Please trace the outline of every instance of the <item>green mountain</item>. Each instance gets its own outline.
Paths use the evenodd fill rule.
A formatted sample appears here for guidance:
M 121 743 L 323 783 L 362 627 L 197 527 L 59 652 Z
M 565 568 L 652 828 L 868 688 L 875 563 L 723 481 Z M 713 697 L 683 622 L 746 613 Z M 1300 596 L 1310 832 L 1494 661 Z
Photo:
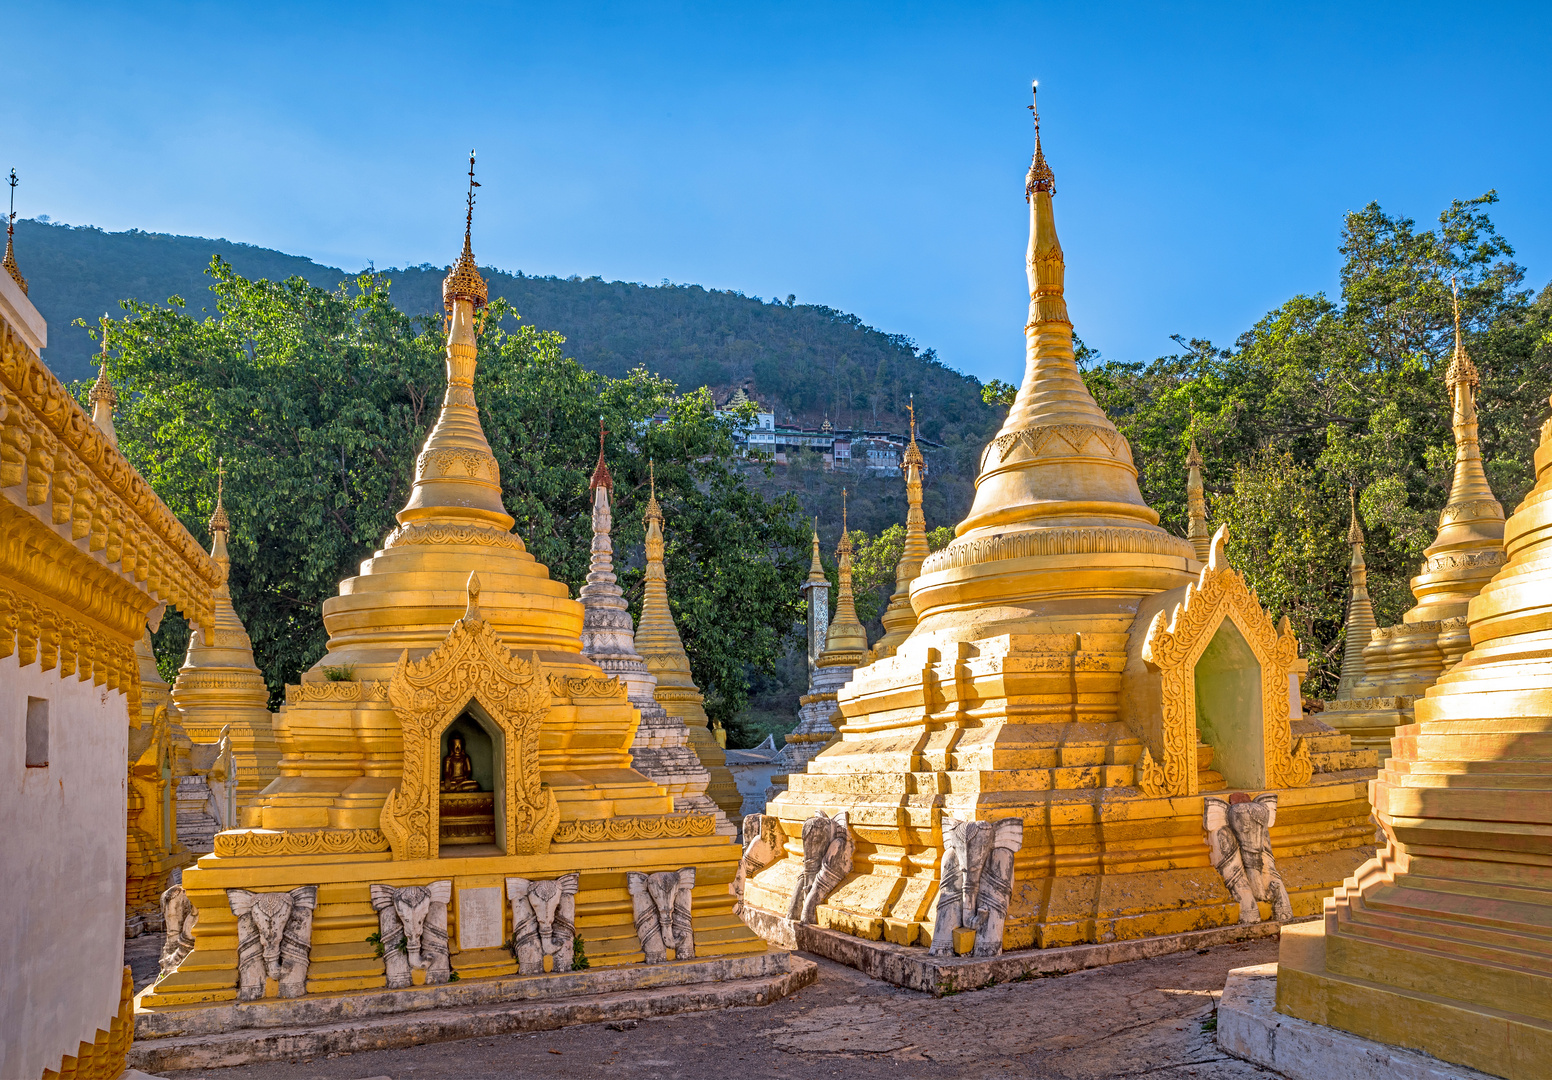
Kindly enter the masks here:
M 687 285 L 608 282 L 596 277 L 559 279 L 485 268 L 492 297 L 506 297 L 525 322 L 564 334 L 568 353 L 588 367 L 616 377 L 640 365 L 686 388 L 710 386 L 720 400 L 744 386 L 783 423 L 816 428 L 827 418 L 835 427 L 905 432 L 908 404 L 914 395 L 920 433 L 943 446 L 930 452 L 926 508 L 929 525 L 951 524 L 967 511 L 980 450 L 997 426 L 998 412 L 981 401 L 981 383 L 952 369 L 904 336 L 888 334 L 832 308 Z M 207 266 L 218 255 L 245 277 L 279 279 L 296 276 L 330 289 L 353 275 L 300 257 L 243 243 L 133 231 L 114 233 L 91 227 L 22 220 L 17 223 L 16 254 L 34 303 L 50 324 L 50 342 L 44 358 L 63 379 L 84 379 L 93 374 L 94 344 L 76 318 L 92 323 L 106 311 L 118 316 L 121 298 L 163 303 L 177 295 L 194 311 L 209 306 Z M 758 485 L 799 492 L 808 511 L 819 517 L 827 547 L 839 533 L 841 487 L 846 487 L 852 527 L 877 532 L 904 517 L 904 500 L 899 479 L 826 472 L 815 460 L 753 476 Z M 440 286 L 447 268 L 423 265 L 385 271 L 396 306 L 409 313 L 441 312 Z

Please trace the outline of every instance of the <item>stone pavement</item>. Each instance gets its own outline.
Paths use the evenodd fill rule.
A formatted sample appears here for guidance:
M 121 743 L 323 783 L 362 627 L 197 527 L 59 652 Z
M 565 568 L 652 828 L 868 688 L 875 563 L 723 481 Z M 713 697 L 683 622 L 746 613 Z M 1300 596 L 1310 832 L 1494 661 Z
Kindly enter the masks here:
M 1104 1080 L 1123 1077 L 1156 1080 L 1275 1078 L 1275 1073 L 1227 1056 L 1214 1043 L 1216 1005 L 1230 969 L 1275 961 L 1278 942 L 1273 938 L 999 986 L 937 999 L 882 983 L 821 958 L 818 982 L 771 1006 L 657 1018 L 623 1031 L 595 1025 L 237 1068 L 165 1073 L 166 1077 L 224 1080 L 469 1080 L 495 1076 L 540 1075 L 557 1080 L 594 1080 L 606 1068 L 610 1076 L 643 1080 L 758 1080 L 843 1077 L 847 1080 L 941 1080 L 1003 1076 L 1043 1080 Z

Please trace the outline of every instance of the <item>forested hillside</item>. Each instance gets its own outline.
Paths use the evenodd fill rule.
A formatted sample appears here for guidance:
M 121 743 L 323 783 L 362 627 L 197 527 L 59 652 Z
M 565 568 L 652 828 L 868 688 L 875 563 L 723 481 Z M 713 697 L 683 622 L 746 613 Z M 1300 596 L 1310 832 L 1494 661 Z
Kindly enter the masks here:
M 508 330 L 520 324 L 562 334 L 565 354 L 592 371 L 618 379 L 639 366 L 687 391 L 707 385 L 718 400 L 745 383 L 780 422 L 816 427 L 827 417 L 836 425 L 904 431 L 913 393 L 922 435 L 945 445 L 932 454 L 925 509 L 932 525 L 954 523 L 968 510 L 978 453 L 998 423 L 996 412 L 982 401 L 979 381 L 951 369 L 908 339 L 865 326 L 857 317 L 826 307 L 686 285 L 649 285 L 589 278 L 536 277 L 485 268 L 492 297 L 506 298 L 517 317 L 507 319 Z M 63 379 L 90 376 L 95 342 L 74 319 L 94 324 L 104 311 L 119 315 L 121 299 L 160 304 L 178 295 L 192 316 L 214 308 L 209 263 L 217 255 L 243 278 L 279 281 L 298 275 L 314 286 L 332 290 L 355 275 L 277 251 L 228 241 L 131 231 L 121 233 L 24 220 L 17 223 L 16 254 L 31 287 L 31 297 L 49 323 L 51 338 L 44 357 Z M 767 493 L 797 492 L 810 516 L 818 516 L 827 547 L 839 538 L 841 487 L 849 489 L 852 526 L 875 533 L 904 518 L 904 500 L 898 479 L 824 473 L 816 460 L 750 478 Z M 410 316 L 441 313 L 441 283 L 447 268 L 428 265 L 378 271 L 396 307 Z

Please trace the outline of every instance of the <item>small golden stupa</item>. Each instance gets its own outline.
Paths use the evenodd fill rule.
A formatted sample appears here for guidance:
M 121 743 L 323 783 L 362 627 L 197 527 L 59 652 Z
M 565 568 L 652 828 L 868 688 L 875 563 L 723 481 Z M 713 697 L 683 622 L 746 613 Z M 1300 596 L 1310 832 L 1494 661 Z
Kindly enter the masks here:
M 1507 562 L 1468 604 L 1469 651 L 1415 701 L 1415 722 L 1397 729 L 1385 764 L 1372 786 L 1373 806 L 1387 840 L 1383 848 L 1326 901 L 1324 921 L 1283 928 L 1277 987 L 1278 1011 L 1390 1044 L 1406 1046 L 1510 1080 L 1541 1080 L 1552 1070 L 1552 421 L 1547 421 L 1534 456 L 1537 483 L 1502 529 Z
M 705 793 L 735 825 L 740 822 L 743 799 L 726 764 L 726 752 L 709 726 L 702 693 L 695 684 L 688 659 L 670 609 L 664 563 L 665 543 L 663 532 L 664 516 L 655 495 L 655 470 L 653 471 L 646 515 L 645 572 L 642 612 L 635 634 L 635 647 L 658 682 L 653 694 L 669 715 L 684 722 L 689 732 L 690 745 L 711 777 Z
M 210 635 L 197 628 L 191 631 L 187 655 L 170 692 L 184 730 L 193 742 L 214 744 L 228 733 L 238 771 L 237 806 L 243 820 L 255 825 L 259 795 L 277 776 L 281 752 L 276 740 L 273 714 L 268 710 L 269 689 L 254 660 L 252 642 L 232 603 L 229 581 L 231 562 L 227 546 L 231 523 L 223 504 L 224 467 L 218 464 L 216 505 L 208 524 L 213 539 L 211 556 L 223 572 L 223 582 L 215 591 L 215 624 Z M 237 822 L 222 822 L 228 828 Z
M 826 630 L 824 648 L 812 665 L 807 692 L 799 697 L 798 723 L 786 736 L 779 760 L 784 772 L 772 776 L 768 795 L 785 791 L 791 773 L 800 773 L 813 758 L 836 737 L 837 693 L 850 679 L 855 669 L 868 661 L 867 633 L 856 614 L 853 587 L 852 555 L 855 548 L 849 534 L 843 489 L 843 526 L 836 553 L 838 566 L 836 611 Z M 825 595 L 812 587 L 817 578 L 825 581 L 816 532 L 814 536 L 810 576 L 803 589 L 812 604 L 823 604 Z M 828 611 L 814 611 L 821 620 L 827 616 Z
M 913 400 L 910 405 L 910 439 L 902 460 L 904 468 L 908 507 L 904 542 L 896 573 L 896 587 L 881 618 L 885 633 L 874 645 L 870 654 L 870 662 L 892 656 L 916 626 L 916 616 L 909 597 L 910 586 L 920 572 L 922 563 L 929 553 L 922 503 L 922 474 L 924 460 L 916 441 L 916 422 Z
M 463 252 L 444 282 L 447 386 L 437 421 L 417 458 L 412 490 L 393 533 L 323 607 L 329 651 L 288 693 L 274 724 L 281 752 L 279 775 L 257 799 L 251 827 L 219 833 L 213 852 L 183 874 L 183 888 L 197 912 L 193 951 L 140 997 L 142 1011 L 276 996 L 276 970 L 242 968 L 240 958 L 286 943 L 278 993 L 295 997 L 462 979 L 570 970 L 574 930 L 584 938 L 587 964 L 596 968 L 675 958 L 760 955 L 767 947 L 737 920 L 729 891 L 741 852 L 709 814 L 674 813 L 670 792 L 631 767 L 631 745 L 640 719 L 623 684 L 582 654 L 583 606 L 528 553 L 503 505 L 498 466 L 483 433 L 474 393 L 477 323 L 488 294 L 472 255 L 473 157 Z M 671 927 L 658 891 L 647 900 L 646 877 L 673 879 Z M 292 911 L 292 923 L 255 921 L 263 910 Z M 192 1031 L 186 1009 L 168 1026 Z
M 1365 606 L 1349 605 L 1348 639 L 1337 699 L 1328 702 L 1322 720 L 1353 738 L 1354 745 L 1385 751 L 1396 728 L 1411 723 L 1413 701 L 1442 674 L 1450 670 L 1471 645 L 1466 626 L 1468 604 L 1504 563 L 1504 510 L 1488 485 L 1480 455 L 1475 399 L 1480 377 L 1462 342 L 1458 293 L 1455 298 L 1454 347 L 1445 382 L 1451 394 L 1456 461 L 1449 496 L 1440 516 L 1437 536 L 1426 550 L 1420 573 L 1410 581 L 1416 603 L 1397 625 L 1364 631 Z M 1360 663 L 1353 665 L 1350 649 L 1355 638 L 1362 644 Z M 1355 517 L 1349 537 L 1363 538 Z M 1355 560 L 1361 559 L 1361 547 L 1354 546 Z M 1366 611 L 1372 628 L 1372 609 Z
M 777 940 L 788 940 L 775 922 L 796 917 L 866 939 L 927 944 L 941 918 L 938 878 L 952 847 L 959 881 L 975 848 L 964 823 L 991 823 L 999 851 L 1017 843 L 1001 941 L 974 944 L 974 932 L 954 929 L 955 951 L 1100 942 L 1231 925 L 1245 915 L 1213 866 L 1201 792 L 1221 785 L 1278 799 L 1271 844 L 1295 913 L 1312 913 L 1329 887 L 1358 866 L 1374 836 L 1361 778 L 1376 763 L 1299 708 L 1297 644 L 1286 621 L 1277 627 L 1224 556 L 1225 532 L 1219 530 L 1204 566 L 1190 542 L 1167 533 L 1141 498 L 1128 444 L 1091 397 L 1077 368 L 1064 294 L 1064 264 L 1053 216 L 1054 176 L 1040 146 L 1037 120 L 1035 150 L 1027 178 L 1029 311 L 1025 376 L 1003 427 L 983 453 L 973 506 L 948 547 L 925 558 L 908 591 L 916 625 L 892 655 L 856 670 L 838 694 L 839 734 L 769 806 L 783 839 L 775 860 L 749 877 L 743 893 L 745 919 Z M 805 866 L 805 846 L 845 830 L 856 849 L 828 840 L 837 857 L 818 876 Z M 1022 840 L 1001 824 L 1021 820 Z

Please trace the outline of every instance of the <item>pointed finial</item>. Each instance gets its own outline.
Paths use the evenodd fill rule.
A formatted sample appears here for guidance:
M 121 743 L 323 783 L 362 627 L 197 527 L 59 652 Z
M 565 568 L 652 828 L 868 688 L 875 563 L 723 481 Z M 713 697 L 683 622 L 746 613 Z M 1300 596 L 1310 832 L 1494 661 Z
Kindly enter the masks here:
M 1203 464 L 1196 444 L 1193 437 L 1189 444 L 1188 453 L 1186 464 L 1188 468 L 1201 468 Z
M 100 403 L 105 405 L 111 418 L 111 412 L 117 405 L 119 400 L 116 390 L 108 379 L 108 351 L 107 340 L 109 316 L 105 313 L 101 320 L 101 341 L 98 377 L 88 396 L 88 401 L 95 408 Z
M 655 462 L 649 458 L 649 500 L 644 517 L 649 523 L 654 521 L 661 524 L 663 520 L 661 509 L 655 495 Z
M 589 488 L 590 493 L 601 487 L 611 494 L 613 489 L 613 480 L 605 462 L 604 450 L 605 446 L 605 437 L 608 432 L 604 425 L 604 418 L 600 414 L 599 421 L 599 453 L 597 463 L 590 479 Z
M 443 284 L 444 308 L 451 313 L 455 299 L 470 300 L 476 312 L 488 302 L 488 286 L 477 270 L 472 250 L 472 214 L 475 198 L 474 189 L 481 185 L 474 179 L 474 168 L 475 154 L 471 149 L 469 171 L 469 186 L 467 200 L 465 243 L 458 261 L 451 269 Z
M 1365 543 L 1365 538 L 1361 528 L 1356 503 L 1356 484 L 1351 484 L 1350 489 L 1350 504 L 1351 508 L 1350 525 L 1347 540 L 1350 545 L 1357 546 Z
M 1464 383 L 1474 389 L 1480 385 L 1480 377 L 1474 364 L 1468 356 L 1464 347 L 1461 326 L 1457 278 L 1452 273 L 1452 299 L 1454 330 L 1454 349 L 1451 361 L 1447 370 L 1445 382 L 1448 389 L 1453 390 L 1457 384 Z
M 230 532 L 230 521 L 223 505 L 224 475 L 224 457 L 218 457 L 218 490 L 215 509 L 207 525 L 211 532 L 226 534 Z
M 1043 191 L 1055 196 L 1054 174 L 1044 156 L 1040 135 L 1040 126 L 1037 103 L 1038 80 L 1033 80 L 1031 89 L 1032 102 L 1028 109 L 1032 112 L 1035 138 L 1035 147 L 1031 165 L 1026 180 L 1026 200 L 1030 199 L 1036 191 Z
M 16 215 L 14 206 L 15 190 L 19 182 L 14 166 L 10 171 L 8 181 L 10 188 L 10 208 L 7 220 L 7 237 L 4 255 L 0 262 L 24 294 L 28 294 L 28 283 L 20 272 L 14 256 L 13 238 Z
M 913 466 L 920 469 L 925 463 L 916 441 L 916 419 L 914 411 L 914 393 L 909 400 L 908 406 L 910 430 L 909 442 L 902 459 L 902 464 L 908 469 Z
M 843 488 L 843 527 L 837 550 L 838 555 L 844 554 L 849 556 L 853 549 L 853 545 L 850 539 L 847 515 L 847 489 Z
M 811 566 L 807 581 L 811 584 L 826 584 L 828 579 L 825 574 L 820 554 L 820 542 L 817 530 L 817 516 L 813 521 L 813 527 L 811 541 Z

